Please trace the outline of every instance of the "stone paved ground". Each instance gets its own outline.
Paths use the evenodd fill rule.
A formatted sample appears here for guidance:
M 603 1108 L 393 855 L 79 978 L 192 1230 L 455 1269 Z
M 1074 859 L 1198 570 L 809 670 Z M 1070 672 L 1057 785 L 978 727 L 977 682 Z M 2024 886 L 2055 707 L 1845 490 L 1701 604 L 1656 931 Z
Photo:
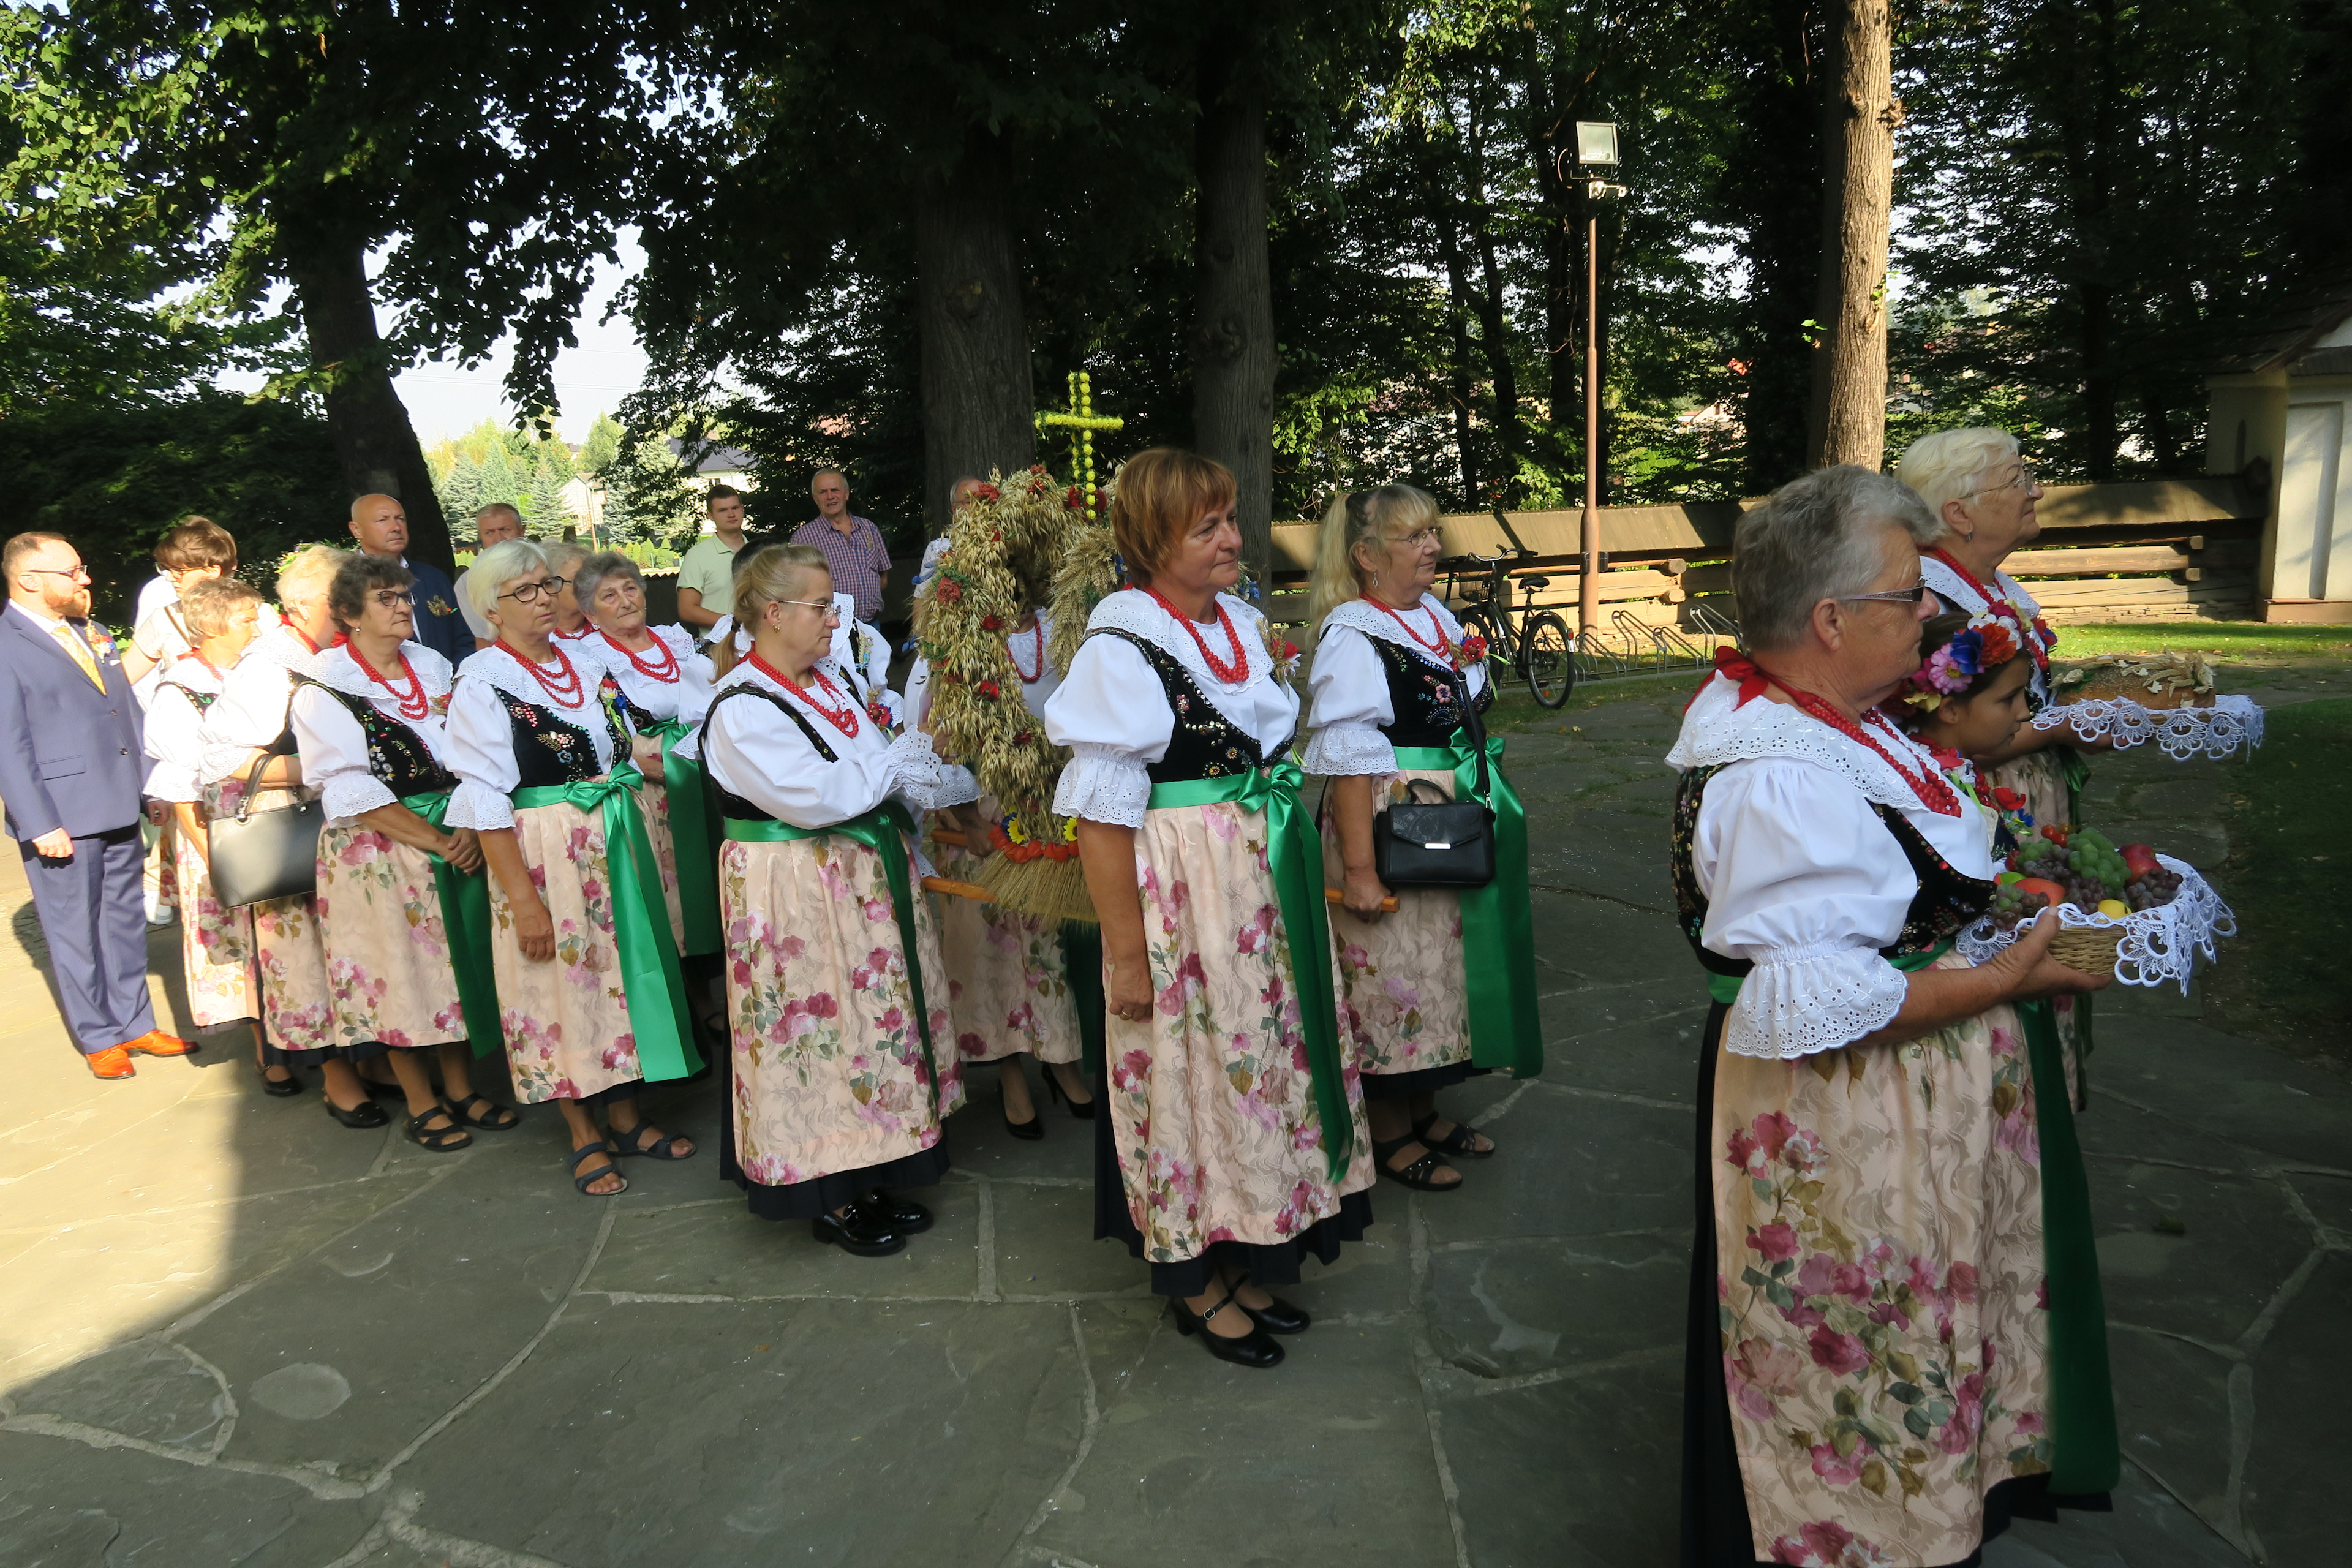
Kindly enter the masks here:
M 633 1191 L 613 1202 L 572 1194 L 551 1112 L 453 1158 L 333 1125 L 310 1100 L 265 1100 L 235 1045 L 100 1086 L 69 1056 L 36 964 L 39 941 L 15 864 L 0 868 L 18 940 L 0 955 L 0 1058 L 14 1092 L 0 1128 L 0 1564 L 257 1564 L 305 1568 L 638 1564 L 1473 1565 L 1662 1564 L 1672 1563 L 1697 984 L 1671 924 L 1663 862 L 1673 703 L 1633 700 L 1575 716 L 1581 731 L 1515 739 L 1515 774 L 1533 813 L 1550 1068 L 1541 1080 L 1461 1091 L 1505 1152 L 1445 1197 L 1379 1188 L 1373 1238 L 1295 1293 L 1320 1320 L 1276 1374 L 1225 1368 L 1174 1335 L 1134 1264 L 1089 1240 L 1084 1128 L 1064 1118 L 1038 1145 L 1005 1139 L 988 1094 L 950 1125 L 956 1173 L 937 1196 L 940 1226 L 895 1259 L 856 1260 L 747 1217 L 705 1154 L 678 1166 L 632 1162 Z M 2193 1000 L 2143 994 L 2103 1003 L 2088 1142 L 2129 1460 L 2115 1514 L 2020 1526 L 1986 1553 L 1999 1568 L 2338 1563 L 2352 1521 L 2341 1421 L 2352 1277 L 2352 1090 L 2341 1075 L 2207 1028 Z M 2218 864 L 2220 768 L 2137 757 L 2100 766 L 2096 819 Z M 718 1107 L 706 1087 L 656 1094 L 662 1120 L 710 1140 Z

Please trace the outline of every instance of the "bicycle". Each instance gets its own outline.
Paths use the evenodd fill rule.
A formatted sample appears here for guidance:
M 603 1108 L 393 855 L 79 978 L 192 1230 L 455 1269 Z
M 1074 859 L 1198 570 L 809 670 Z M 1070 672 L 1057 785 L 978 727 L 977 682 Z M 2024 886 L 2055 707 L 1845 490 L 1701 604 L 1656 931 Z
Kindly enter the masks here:
M 1547 710 L 1563 707 L 1576 683 L 1575 642 L 1564 619 L 1554 612 L 1535 607 L 1534 594 L 1549 584 L 1546 575 L 1518 579 L 1528 602 L 1514 606 L 1508 561 L 1533 557 L 1537 552 L 1521 547 L 1509 555 L 1485 556 L 1473 552 L 1442 560 L 1439 566 L 1447 572 L 1449 596 L 1456 595 L 1471 562 L 1482 568 L 1459 616 L 1466 635 L 1485 637 L 1491 679 L 1499 680 L 1506 671 L 1526 680 L 1535 700 Z

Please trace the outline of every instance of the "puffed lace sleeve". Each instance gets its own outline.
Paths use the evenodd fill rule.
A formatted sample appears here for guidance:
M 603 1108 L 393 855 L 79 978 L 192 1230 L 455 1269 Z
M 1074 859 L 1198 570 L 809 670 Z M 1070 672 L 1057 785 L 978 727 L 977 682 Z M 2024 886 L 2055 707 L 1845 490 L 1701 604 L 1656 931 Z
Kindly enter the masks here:
M 514 826 L 511 794 L 520 782 L 520 771 L 513 753 L 513 730 L 499 690 L 487 681 L 461 674 L 454 686 L 447 714 L 448 768 L 458 779 L 445 821 L 446 828 L 498 829 Z
M 1151 787 L 1147 767 L 1165 755 L 1173 733 L 1174 719 L 1159 678 L 1140 651 L 1119 637 L 1095 635 L 1082 643 L 1066 679 L 1045 705 L 1047 738 L 1072 749 L 1074 755 L 1059 782 L 1053 808 L 1057 814 L 1135 828 L 1143 826 Z
M 398 802 L 392 790 L 371 772 L 364 731 L 350 710 L 327 691 L 312 685 L 298 688 L 291 704 L 290 720 L 298 744 L 305 783 L 320 789 L 323 813 L 331 826 L 372 810 Z
M 842 751 L 832 763 L 819 756 L 803 731 L 764 701 L 744 697 L 719 704 L 702 732 L 702 759 L 717 784 L 793 826 L 814 829 L 828 827 L 867 813 L 895 795 L 918 811 L 977 799 L 977 788 L 967 770 L 946 763 L 934 752 L 929 735 L 911 731 L 883 746 Z
M 145 752 L 153 763 L 142 792 L 152 799 L 174 803 L 193 803 L 200 798 L 198 776 L 203 752 L 202 719 L 184 690 L 172 683 L 159 683 L 143 727 Z
M 1828 771 L 1795 760 L 1760 759 L 1730 764 L 1708 781 L 1694 833 L 1692 863 L 1710 908 L 1701 940 L 1710 952 L 1754 962 L 1726 1021 L 1723 1043 L 1735 1054 L 1790 1060 L 1849 1044 L 1891 1023 L 1907 996 L 1908 980 L 1876 951 L 1897 939 L 1917 881 L 1897 843 L 1861 793 Z
M 1354 627 L 1334 626 L 1320 640 L 1308 681 L 1310 739 L 1302 757 L 1303 771 L 1320 776 L 1384 775 L 1397 772 L 1393 746 L 1379 729 L 1394 721 L 1386 674 L 1368 636 Z

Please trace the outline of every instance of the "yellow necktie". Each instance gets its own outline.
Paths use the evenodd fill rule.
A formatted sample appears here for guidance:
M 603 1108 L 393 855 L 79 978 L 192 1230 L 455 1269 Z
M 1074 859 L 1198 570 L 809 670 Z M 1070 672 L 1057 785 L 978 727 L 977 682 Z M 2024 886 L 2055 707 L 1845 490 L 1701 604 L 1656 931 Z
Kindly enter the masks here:
M 52 634 L 84 672 L 102 692 L 105 689 L 103 680 L 89 646 L 68 625 L 61 621 L 53 626 Z

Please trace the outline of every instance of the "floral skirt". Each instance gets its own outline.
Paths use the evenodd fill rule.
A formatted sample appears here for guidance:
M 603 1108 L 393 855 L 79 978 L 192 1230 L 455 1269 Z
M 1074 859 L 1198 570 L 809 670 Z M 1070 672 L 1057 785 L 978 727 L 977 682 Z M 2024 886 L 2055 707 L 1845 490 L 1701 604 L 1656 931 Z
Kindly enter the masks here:
M 254 922 L 249 910 L 223 908 L 214 892 L 205 858 L 174 825 L 165 843 L 173 858 L 173 880 L 180 917 L 184 979 L 192 1021 L 200 1030 L 259 1017 L 260 1006 Z
M 1865 1563 L 1913 1568 L 1962 1562 L 2006 1521 L 2004 1482 L 2041 1483 L 2050 1468 L 2046 1295 L 2034 1084 L 2015 1010 L 2006 1005 L 1916 1042 L 1822 1052 L 1795 1061 L 1763 1060 L 1720 1050 L 1721 1006 L 1709 1022 L 1703 1081 L 1699 1240 L 1694 1264 L 1685 1435 L 1685 1563 Z
M 373 1042 L 404 1049 L 467 1037 L 430 855 L 377 831 L 346 823 L 327 827 L 320 837 L 316 915 L 321 931 L 339 1043 L 348 1047 Z
M 642 1079 L 614 933 L 613 900 L 602 815 L 561 803 L 516 810 L 514 831 L 519 847 L 554 926 L 555 955 L 544 963 L 523 956 L 506 890 L 494 874 L 489 882 L 493 969 L 500 1006 L 500 1026 L 517 1098 L 524 1104 L 596 1096 Z
M 1137 874 L 1157 1005 L 1147 1021 L 1107 1020 L 1108 1081 L 1103 1088 L 1128 1217 L 1140 1238 L 1139 1254 L 1157 1265 L 1194 1259 L 1218 1241 L 1259 1246 L 1285 1243 L 1340 1213 L 1342 1196 L 1365 1191 L 1376 1180 L 1358 1075 L 1351 1059 L 1344 1068 L 1350 1126 L 1330 1131 L 1321 1122 L 1301 1034 L 1291 951 L 1267 863 L 1265 816 L 1223 803 L 1150 810 L 1135 838 Z M 1339 1183 L 1327 1174 L 1326 1137 L 1349 1138 L 1352 1158 Z
M 2061 747 L 2050 747 L 2017 758 L 1991 771 L 1990 784 L 2015 791 L 2021 795 L 2036 826 L 2071 824 L 2074 809 Z M 2087 996 L 2053 998 L 2059 1041 L 2074 1109 L 2087 1110 L 2088 1098 L 2085 1059 L 2091 1052 L 2092 1004 Z
M 845 837 L 824 836 L 785 842 L 725 842 L 719 860 L 730 1024 L 734 1159 L 747 1183 L 778 1188 L 894 1163 L 936 1146 L 943 1118 L 961 1105 L 964 1086 L 951 1040 L 937 929 L 927 900 L 917 890 L 914 921 L 935 1060 L 927 1060 L 905 949 L 880 854 Z
M 659 870 L 666 909 L 675 946 L 683 953 L 685 943 L 685 933 L 675 838 L 669 822 L 667 788 L 662 783 L 650 779 L 635 791 L 645 824 L 647 837 Z
M 967 1064 L 993 1061 L 1024 1051 L 1047 1063 L 1076 1062 L 1083 1053 L 1077 1009 L 1067 977 L 1067 962 L 1059 922 L 974 900 L 945 895 L 940 901 L 940 939 L 958 1056 Z M 963 849 L 937 845 L 932 852 L 943 878 L 975 881 L 981 859 Z M 995 801 L 983 799 L 980 811 L 991 821 L 1002 813 Z
M 1368 1094 L 1379 1095 L 1378 1079 L 1413 1075 L 1410 1091 L 1419 1093 L 1473 1075 L 1459 896 L 1445 889 L 1395 889 L 1399 910 L 1369 921 L 1334 903 L 1328 910 L 1342 987 L 1340 996 Z M 1343 887 L 1346 874 L 1335 822 L 1327 816 L 1323 829 L 1323 873 L 1328 886 Z M 1389 778 L 1389 799 L 1402 799 L 1408 781 L 1425 779 L 1453 796 L 1453 773 L 1415 768 Z

